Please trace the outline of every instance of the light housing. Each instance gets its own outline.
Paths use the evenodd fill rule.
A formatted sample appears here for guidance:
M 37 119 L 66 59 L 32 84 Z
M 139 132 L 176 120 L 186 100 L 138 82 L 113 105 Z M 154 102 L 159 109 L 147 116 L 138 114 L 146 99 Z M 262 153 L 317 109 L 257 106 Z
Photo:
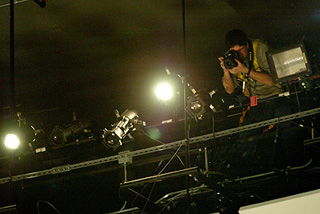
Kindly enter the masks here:
M 273 78 L 276 83 L 284 84 L 297 78 L 302 78 L 308 76 L 312 73 L 309 61 L 308 62 L 305 46 L 303 42 L 283 48 L 270 51 L 266 53 L 271 72 Z
M 212 112 L 216 112 L 216 108 L 213 106 L 212 101 L 212 96 L 215 92 L 214 89 L 211 93 L 207 92 L 208 91 L 204 89 L 200 89 L 200 90 L 191 96 L 190 95 L 187 99 L 186 111 L 190 116 L 191 117 L 197 120 L 201 120 L 210 109 Z
M 187 105 L 186 110 L 189 115 L 193 118 L 200 119 L 202 119 L 206 111 L 207 105 L 203 100 L 197 93 L 196 95 L 190 96 L 187 99 Z
M 88 140 L 89 137 L 92 137 L 92 126 L 93 126 L 92 122 L 86 121 L 73 121 L 72 123 L 68 124 L 60 125 L 62 126 L 56 125 L 55 127 L 52 131 L 50 135 L 50 143 L 56 148 L 65 146 L 70 145 L 76 143 L 80 143 L 81 141 Z
M 32 150 L 32 144 L 35 140 L 37 133 L 38 133 L 36 129 L 32 126 L 24 122 L 20 122 L 18 123 L 10 124 L 3 130 L 1 135 L 1 139 L 6 148 L 10 150 L 23 150 L 27 149 L 28 150 Z
M 121 120 L 116 123 L 112 125 L 110 130 L 106 128 L 103 131 L 102 137 L 103 139 L 102 143 L 108 148 L 112 147 L 115 150 L 124 143 L 121 141 L 127 136 L 131 137 L 129 136 L 130 132 L 137 130 L 136 129 L 135 125 L 137 124 L 145 126 L 146 125 L 144 121 L 139 120 L 139 116 L 135 110 L 127 109 L 120 115 L 122 116 L 118 115 L 118 118 Z

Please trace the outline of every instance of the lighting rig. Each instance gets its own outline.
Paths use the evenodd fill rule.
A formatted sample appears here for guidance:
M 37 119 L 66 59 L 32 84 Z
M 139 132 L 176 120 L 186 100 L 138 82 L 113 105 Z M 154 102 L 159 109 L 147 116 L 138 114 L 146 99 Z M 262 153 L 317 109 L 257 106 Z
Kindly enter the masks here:
M 205 89 L 196 90 L 190 83 L 187 78 L 182 76 L 178 73 L 172 72 L 166 67 L 165 69 L 167 76 L 171 76 L 178 77 L 181 83 L 186 85 L 192 94 L 187 97 L 186 105 L 185 110 L 191 118 L 197 120 L 201 120 L 204 118 L 205 114 L 211 111 L 213 112 L 217 112 L 217 110 L 212 103 L 212 97 L 216 92 L 216 90 L 209 92 Z M 170 83 L 179 84 L 177 82 L 169 81 L 169 83 L 164 83 L 159 84 L 156 88 L 155 93 L 159 100 L 164 102 L 172 98 L 174 94 L 179 93 L 174 91 L 177 86 Z

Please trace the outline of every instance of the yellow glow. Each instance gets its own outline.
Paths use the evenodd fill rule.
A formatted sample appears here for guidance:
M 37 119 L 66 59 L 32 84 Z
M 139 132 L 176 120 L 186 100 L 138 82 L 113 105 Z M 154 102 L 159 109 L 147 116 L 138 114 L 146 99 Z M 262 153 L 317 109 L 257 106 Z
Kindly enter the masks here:
M 164 83 L 160 84 L 156 87 L 155 92 L 155 93 L 159 100 L 163 101 L 167 101 L 171 99 L 173 95 L 173 91 L 172 87 L 168 84 L 167 83 Z
M 12 134 L 8 134 L 5 138 L 5 146 L 10 149 L 17 149 L 19 147 L 20 143 L 19 139 L 16 135 Z

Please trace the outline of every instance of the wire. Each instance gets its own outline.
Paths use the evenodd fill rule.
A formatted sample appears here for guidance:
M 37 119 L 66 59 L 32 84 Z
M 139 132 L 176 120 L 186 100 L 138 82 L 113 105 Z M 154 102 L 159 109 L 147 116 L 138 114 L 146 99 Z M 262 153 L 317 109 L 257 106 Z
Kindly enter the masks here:
M 151 195 L 154 189 L 156 182 L 153 182 L 153 184 L 148 196 L 145 204 L 141 212 L 141 214 L 143 214 L 146 208 L 148 203 L 150 200 Z
M 127 202 L 128 201 L 125 201 L 121 209 L 119 210 L 122 211 L 125 209 Z
M 153 138 L 147 133 L 143 130 L 141 129 L 138 130 L 142 132 L 140 133 L 142 133 L 150 139 L 163 145 L 165 145 L 165 143 L 156 139 Z M 177 156 L 177 157 L 182 165 L 186 168 L 186 167 L 182 160 L 178 154 L 176 154 L 172 157 L 176 156 Z
M 299 112 L 301 112 L 300 102 L 299 101 L 299 97 L 297 91 L 296 84 L 294 84 L 294 88 L 296 93 L 295 92 L 296 98 L 296 99 L 298 107 Z
M 300 123 L 293 121 L 289 121 L 289 122 L 302 128 L 310 129 L 314 128 L 312 129 L 320 129 L 320 127 L 314 127 L 310 126 Z
M 156 139 L 153 138 L 147 133 L 143 130 L 141 129 L 138 130 L 140 131 L 146 136 L 152 140 L 161 144 L 164 145 L 165 143 Z
M 179 147 L 170 159 L 167 163 L 163 168 L 164 169 L 160 170 L 161 171 L 157 174 L 160 175 L 162 173 L 171 162 L 173 159 L 177 154 L 181 148 L 183 144 L 181 143 Z
M 37 208 L 38 214 L 40 214 L 40 210 L 39 207 L 40 209 L 40 205 L 41 201 L 43 203 L 49 204 L 48 205 L 54 209 L 57 213 L 61 214 L 50 202 L 43 200 L 41 200 L 37 202 Z
M 155 174 L 162 163 L 164 161 L 161 160 L 157 166 L 153 174 Z M 145 188 L 146 188 L 148 184 L 144 185 L 144 186 L 141 191 L 142 192 L 143 192 Z M 132 203 L 133 205 L 135 201 L 136 200 L 138 196 L 137 194 Z
M 156 181 L 154 181 L 152 185 L 152 187 L 149 193 L 148 197 L 144 197 L 144 196 L 142 197 L 146 199 L 146 202 L 141 213 L 143 214 L 143 213 L 145 210 L 152 194 L 156 183 Z M 174 154 L 162 169 L 157 175 L 160 175 L 166 168 L 171 162 L 176 155 L 177 157 L 177 154 L 180 150 L 183 144 L 181 143 L 179 147 Z M 158 168 L 160 165 L 159 163 Z M 137 191 L 136 194 L 138 195 Z M 142 195 L 140 194 L 139 194 L 140 196 Z M 132 189 L 131 191 L 133 191 Z

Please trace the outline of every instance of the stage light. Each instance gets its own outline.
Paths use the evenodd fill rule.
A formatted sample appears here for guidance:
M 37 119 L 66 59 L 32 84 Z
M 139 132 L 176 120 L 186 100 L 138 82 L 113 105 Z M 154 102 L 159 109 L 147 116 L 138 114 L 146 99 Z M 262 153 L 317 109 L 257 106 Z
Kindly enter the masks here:
M 274 81 L 281 84 L 286 83 L 297 78 L 302 78 L 307 76 L 311 74 L 311 69 L 309 61 L 308 61 L 304 43 L 300 43 L 285 48 L 273 50 L 268 52 L 267 53 L 268 62 L 270 66 L 270 68 Z
M 20 141 L 18 136 L 14 134 L 8 134 L 5 136 L 4 143 L 6 147 L 7 148 L 13 150 L 18 149 L 20 144 Z
M 166 75 L 162 79 L 160 83 L 154 88 L 154 92 L 159 101 L 166 103 L 167 102 L 176 100 L 177 96 L 179 96 L 181 93 L 183 89 L 183 78 L 180 74 L 173 72 L 169 71 L 169 69 L 165 67 Z
M 6 121 L 2 130 L 1 131 L 1 140 L 7 149 L 14 150 L 19 150 L 19 152 L 24 152 L 31 151 L 37 149 L 35 144 L 38 144 L 34 141 L 36 141 L 36 137 L 39 133 L 43 133 L 43 129 L 36 129 L 31 125 L 27 123 L 25 118 L 22 118 L 21 112 L 17 113 L 18 120 L 14 121 Z
M 159 100 L 164 102 L 169 100 L 172 99 L 173 95 L 174 94 L 173 89 L 169 83 L 162 83 L 158 85 L 157 85 L 154 92 L 155 92 L 156 95 Z
M 129 135 L 131 131 L 135 131 L 136 129 L 135 125 L 141 125 L 145 126 L 146 125 L 144 121 L 139 120 L 139 116 L 135 110 L 126 109 L 122 114 L 121 117 L 119 114 L 120 121 L 112 125 L 111 131 L 106 128 L 103 131 L 103 136 L 102 134 L 103 142 L 102 142 L 106 147 L 110 148 L 111 147 L 115 150 L 124 143 L 121 141 L 127 136 Z
M 211 98 L 214 93 L 212 92 L 208 93 L 207 91 L 202 89 L 203 90 L 200 90 L 195 94 L 187 98 L 187 104 L 186 111 L 191 117 L 199 120 L 203 119 L 204 116 L 206 112 L 210 109 L 214 112 L 216 112 L 216 111 L 215 107 L 211 104 Z
M 206 111 L 205 110 L 205 103 L 199 96 L 195 95 L 195 96 L 188 97 L 187 102 L 187 106 L 186 110 L 189 114 L 191 117 L 201 119 Z
M 68 124 L 60 126 L 57 125 L 52 131 L 50 135 L 50 143 L 54 145 L 55 146 L 64 146 L 68 143 L 78 142 L 78 143 L 83 139 L 87 139 L 91 134 L 92 123 L 91 122 L 87 122 L 81 121 L 83 122 L 77 121 L 75 121 L 70 124 Z
M 6 148 L 13 150 L 22 149 L 26 149 L 31 150 L 32 148 L 32 144 L 35 139 L 36 133 L 37 135 L 37 130 L 34 129 L 34 127 L 27 124 L 16 124 L 13 126 L 11 126 L 4 131 L 3 138 L 3 143 L 5 144 Z

